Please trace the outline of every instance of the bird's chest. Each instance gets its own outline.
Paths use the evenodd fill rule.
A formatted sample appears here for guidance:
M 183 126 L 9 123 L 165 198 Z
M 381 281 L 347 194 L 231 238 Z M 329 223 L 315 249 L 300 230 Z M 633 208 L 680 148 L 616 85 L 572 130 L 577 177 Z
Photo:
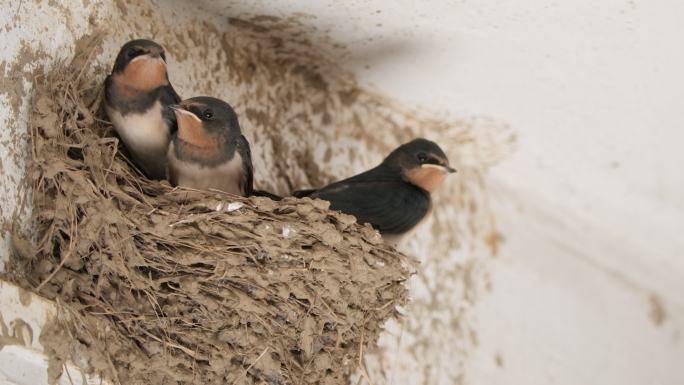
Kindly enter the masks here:
M 175 185 L 189 187 L 204 190 L 214 189 L 223 191 L 234 195 L 245 196 L 244 185 L 244 168 L 241 156 L 237 152 L 229 161 L 213 166 L 205 166 L 195 162 L 181 160 L 176 157 L 172 142 L 169 152 L 169 173 Z
M 132 112 L 124 115 L 118 111 L 109 107 L 107 108 L 107 112 L 117 132 L 130 150 L 135 153 L 148 152 L 161 152 L 165 155 L 169 140 L 169 129 L 163 117 L 161 103 L 157 100 L 150 108 L 143 112 L 137 113 Z

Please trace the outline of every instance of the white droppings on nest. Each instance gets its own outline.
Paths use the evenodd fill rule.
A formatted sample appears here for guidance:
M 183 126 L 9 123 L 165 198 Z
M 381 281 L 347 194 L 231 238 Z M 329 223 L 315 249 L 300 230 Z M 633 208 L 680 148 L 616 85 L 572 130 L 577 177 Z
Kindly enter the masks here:
M 226 208 L 227 213 L 228 212 L 233 212 L 242 208 L 245 205 L 241 202 L 230 202 Z
M 284 238 L 289 238 L 290 236 L 296 232 L 296 230 L 295 230 L 290 227 L 286 225 L 287 226 L 283 226 L 282 231 L 282 233 L 281 233 Z

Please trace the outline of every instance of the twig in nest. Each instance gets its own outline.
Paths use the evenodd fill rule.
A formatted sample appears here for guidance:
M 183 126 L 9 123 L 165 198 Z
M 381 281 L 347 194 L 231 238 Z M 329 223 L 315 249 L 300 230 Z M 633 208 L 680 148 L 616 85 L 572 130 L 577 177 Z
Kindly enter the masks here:
M 194 351 L 188 348 L 181 345 L 165 341 L 154 335 L 146 330 L 141 328 L 140 330 L 151 338 L 172 348 L 180 350 L 196 360 L 206 360 L 206 358 L 201 356 Z
M 251 368 L 264 356 L 269 349 L 269 347 L 266 347 L 264 350 L 257 358 L 253 363 L 248 366 L 248 367 L 241 376 L 236 379 L 232 384 L 233 385 L 234 385 L 240 380 L 245 377 Z
M 73 226 L 73 223 L 71 227 L 75 227 L 75 233 L 70 236 L 69 248 L 67 252 L 63 257 L 58 265 L 51 273 L 51 274 L 42 281 L 35 290 L 40 293 L 41 288 L 52 279 L 63 266 L 69 257 L 70 258 L 75 248 L 74 241 L 78 230 L 77 226 Z
M 361 327 L 362 329 L 360 338 L 359 349 L 359 354 L 358 365 L 361 370 L 361 374 L 366 381 L 367 381 L 369 385 L 374 385 L 370 378 L 364 363 L 363 362 L 363 349 L 365 329 L 362 325 Z
M 66 372 L 68 379 L 71 385 L 74 385 L 74 383 L 72 379 L 69 371 L 68 368 L 67 363 L 63 364 L 63 368 L 64 372 Z

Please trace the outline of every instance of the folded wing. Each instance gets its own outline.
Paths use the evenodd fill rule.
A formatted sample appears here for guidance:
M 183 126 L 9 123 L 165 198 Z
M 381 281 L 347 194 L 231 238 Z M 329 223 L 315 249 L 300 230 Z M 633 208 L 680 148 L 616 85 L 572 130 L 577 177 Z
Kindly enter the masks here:
M 335 183 L 309 194 L 313 198 L 318 198 L 330 201 L 332 210 L 337 210 L 356 216 L 358 224 L 369 223 L 383 234 L 401 234 L 408 231 L 422 220 L 429 211 L 430 207 L 430 199 L 426 192 L 401 180 L 379 180 L 375 181 L 357 177 Z

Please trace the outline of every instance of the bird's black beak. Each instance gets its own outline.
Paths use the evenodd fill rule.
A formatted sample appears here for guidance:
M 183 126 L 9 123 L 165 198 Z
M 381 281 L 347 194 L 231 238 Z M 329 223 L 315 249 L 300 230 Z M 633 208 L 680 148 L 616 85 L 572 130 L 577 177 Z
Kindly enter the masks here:
M 446 171 L 449 173 L 456 173 L 457 171 L 456 169 L 449 166 L 445 166 Z

